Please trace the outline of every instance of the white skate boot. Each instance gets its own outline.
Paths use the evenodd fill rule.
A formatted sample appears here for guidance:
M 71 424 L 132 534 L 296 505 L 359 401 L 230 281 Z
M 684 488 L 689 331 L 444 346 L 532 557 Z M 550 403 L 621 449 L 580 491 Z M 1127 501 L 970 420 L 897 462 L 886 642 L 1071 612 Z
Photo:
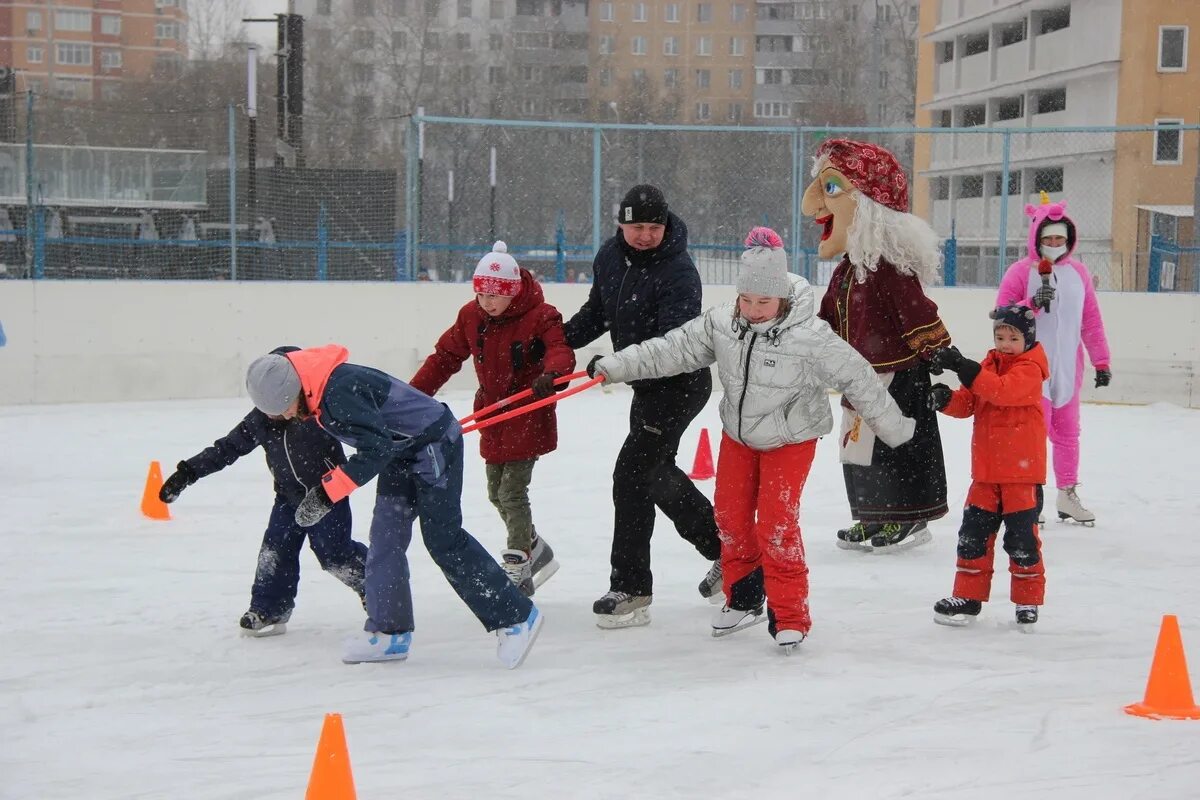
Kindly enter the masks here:
M 1060 521 L 1072 520 L 1086 527 L 1094 527 L 1095 515 L 1082 505 L 1076 491 L 1078 484 L 1070 486 L 1059 488 L 1057 498 L 1056 507 Z

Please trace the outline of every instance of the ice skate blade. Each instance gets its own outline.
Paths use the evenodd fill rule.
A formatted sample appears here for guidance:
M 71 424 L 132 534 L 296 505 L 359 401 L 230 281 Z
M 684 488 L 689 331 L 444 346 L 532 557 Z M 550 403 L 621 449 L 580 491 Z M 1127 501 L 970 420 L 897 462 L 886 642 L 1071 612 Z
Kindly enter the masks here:
M 730 628 L 712 628 L 712 638 L 721 638 L 754 626 L 767 621 L 767 615 L 763 612 L 744 621 L 738 625 Z
M 800 643 L 798 641 L 797 643 L 779 644 L 776 645 L 779 651 L 785 656 L 791 656 L 798 648 Z
M 599 628 L 608 630 L 644 626 L 650 624 L 649 608 L 639 608 L 627 614 L 617 615 L 596 614 L 596 624 Z
M 1036 627 L 1036 623 L 1015 623 L 1017 631 L 1023 634 L 1034 634 Z
M 977 616 L 959 614 L 953 615 L 946 615 L 935 613 L 933 621 L 937 624 L 952 627 L 966 627 L 976 620 Z
M 258 630 L 240 629 L 241 636 L 248 638 L 266 638 L 279 635 L 286 633 L 286 623 L 275 623 L 277 624 L 268 625 Z
M 874 549 L 869 541 L 859 542 L 850 542 L 839 538 L 836 542 L 837 547 L 842 550 L 851 551 L 857 550 L 858 551 L 869 552 Z
M 878 553 L 888 553 L 899 552 L 907 550 L 932 541 L 932 533 L 927 529 L 917 532 L 903 540 L 895 544 L 882 546 L 871 546 L 871 552 Z
M 1080 520 L 1068 514 L 1062 512 L 1058 512 L 1060 522 L 1077 524 L 1083 527 L 1094 527 L 1095 523 L 1094 518 L 1089 520 Z
M 406 661 L 408 657 L 408 652 L 399 654 L 374 656 L 360 655 L 358 656 L 354 655 L 344 654 L 341 659 L 343 664 L 352 665 L 356 664 L 369 663 L 401 662 Z
M 539 588 L 552 577 L 556 574 L 560 566 L 556 559 L 552 559 L 546 566 L 532 576 L 533 584 L 535 589 Z

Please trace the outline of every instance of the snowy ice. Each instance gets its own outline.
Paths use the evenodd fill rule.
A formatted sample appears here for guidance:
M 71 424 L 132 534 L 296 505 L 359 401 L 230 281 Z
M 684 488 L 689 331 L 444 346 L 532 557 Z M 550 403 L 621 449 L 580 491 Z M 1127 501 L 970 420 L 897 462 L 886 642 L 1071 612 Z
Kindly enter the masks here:
M 649 627 L 604 632 L 594 626 L 590 603 L 607 589 L 612 464 L 627 424 L 629 392 L 586 392 L 561 404 L 559 449 L 534 470 L 534 520 L 563 567 L 535 596 L 547 623 L 524 667 L 510 673 L 495 660 L 496 639 L 482 630 L 415 541 L 411 549 L 418 620 L 409 662 L 351 666 L 340 664 L 341 640 L 359 630 L 364 617 L 355 597 L 304 553 L 298 605 L 285 636 L 256 640 L 237 636 L 271 502 L 271 481 L 259 452 L 185 490 L 165 523 L 141 518 L 137 507 L 149 460 L 160 459 L 165 472 L 232 428 L 249 406 L 235 401 L 0 407 L 0 545 L 0 798 L 185 798 L 189 800 L 302 798 L 325 712 L 343 714 L 359 798 L 1024 798 L 1190 798 L 1200 795 L 1200 722 L 1152 721 L 1125 715 L 1121 706 L 1142 699 L 1162 613 L 1178 613 L 1196 687 L 1200 663 L 1199 412 L 1162 404 L 1146 407 L 1085 406 L 1081 498 L 1099 517 L 1094 530 L 1054 522 L 1052 490 L 1044 534 L 1048 599 L 1033 636 L 1015 631 L 1005 558 L 998 558 L 993 598 L 974 627 L 954 629 L 933 625 L 931 605 L 951 590 L 960 506 L 968 484 L 970 421 L 941 419 L 953 513 L 933 525 L 933 543 L 893 556 L 837 550 L 833 531 L 849 522 L 833 436 L 822 441 L 804 495 L 801 520 L 811 570 L 813 633 L 791 658 L 779 655 L 762 625 L 720 640 L 709 636 L 710 607 L 696 592 L 708 565 L 660 518 L 654 542 L 655 594 Z M 464 501 L 466 527 L 496 554 L 505 546 L 503 525 L 486 500 L 483 466 L 469 434 Z M 683 440 L 679 462 L 690 466 L 701 424 L 718 433 L 717 395 Z M 374 486 L 354 495 L 355 537 L 365 541 Z M 444 399 L 465 414 L 471 394 L 453 391 Z

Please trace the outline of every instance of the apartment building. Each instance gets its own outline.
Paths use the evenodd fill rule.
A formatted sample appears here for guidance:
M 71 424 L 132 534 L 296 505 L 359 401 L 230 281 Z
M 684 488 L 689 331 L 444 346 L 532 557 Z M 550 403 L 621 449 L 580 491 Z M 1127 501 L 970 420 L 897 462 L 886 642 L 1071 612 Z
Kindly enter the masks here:
M 32 89 L 36 92 L 84 100 L 114 98 L 122 80 L 130 77 L 147 78 L 159 70 L 177 70 L 186 57 L 188 15 L 185 0 L 17 0 L 0 4 L 0 65 L 16 71 L 16 91 Z
M 1189 56 L 1189 30 L 1200 24 L 1200 3 L 1184 0 L 940 0 L 926 4 L 921 13 L 916 114 L 918 125 L 1020 129 L 1067 126 L 1170 125 L 1200 122 L 1200 67 Z M 943 236 L 954 230 L 958 240 L 960 270 L 967 278 L 987 282 L 1024 251 L 1027 222 L 1022 209 L 1045 191 L 1054 199 L 1065 198 L 1080 230 L 1079 251 L 1104 286 L 1127 289 L 1145 285 L 1150 230 L 1190 238 L 1197 140 L 1170 130 L 1155 133 L 1035 133 L 1006 137 L 994 134 L 953 133 L 920 140 L 915 153 L 914 210 L 930 219 Z M 1000 253 L 1001 219 L 1007 211 L 1007 253 Z M 1002 187 L 1002 166 L 1007 155 L 1010 178 Z

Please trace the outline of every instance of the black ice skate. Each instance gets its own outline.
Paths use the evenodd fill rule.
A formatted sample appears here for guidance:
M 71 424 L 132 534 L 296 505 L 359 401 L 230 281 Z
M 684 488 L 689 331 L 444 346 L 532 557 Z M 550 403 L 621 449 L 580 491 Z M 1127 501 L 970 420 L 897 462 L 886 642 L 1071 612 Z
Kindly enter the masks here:
M 879 525 L 866 525 L 861 522 L 856 522 L 849 528 L 837 530 L 837 546 L 841 549 L 870 551 L 872 547 L 872 538 L 879 530 Z
M 1035 605 L 1017 605 L 1015 609 L 1016 622 L 1019 630 L 1023 632 L 1032 632 L 1035 624 L 1037 623 L 1039 614 L 1039 608 Z
M 604 629 L 615 629 L 648 625 L 650 623 L 649 606 L 652 600 L 652 595 L 639 596 L 617 591 L 609 591 L 594 603 L 593 608 L 597 626 Z
M 723 572 L 720 560 L 713 561 L 706 575 L 699 584 L 698 589 L 700 595 L 711 603 L 719 603 L 725 600 L 723 589 Z
M 535 534 L 530 553 L 532 578 L 534 587 L 540 587 L 554 575 L 560 569 L 551 546 L 540 536 Z
M 239 625 L 242 630 L 242 635 L 258 638 L 280 635 L 286 633 L 286 624 L 290 617 L 290 612 L 276 616 L 269 615 L 254 609 L 250 609 L 240 618 Z
M 976 600 L 971 600 L 952 596 L 938 601 L 934 607 L 935 614 L 934 621 L 938 624 L 961 627 L 969 624 L 981 613 L 982 603 Z
M 877 533 L 871 538 L 871 544 L 874 552 L 892 552 L 909 549 L 931 541 L 932 536 L 924 521 L 914 523 L 886 523 L 880 526 Z

